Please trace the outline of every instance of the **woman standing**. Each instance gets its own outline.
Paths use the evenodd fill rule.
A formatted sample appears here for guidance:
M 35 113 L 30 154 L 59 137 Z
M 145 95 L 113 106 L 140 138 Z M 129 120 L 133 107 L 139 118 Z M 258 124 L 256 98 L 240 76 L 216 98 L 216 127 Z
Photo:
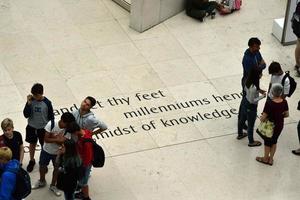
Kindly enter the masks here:
M 284 124 L 284 118 L 288 117 L 289 115 L 288 109 L 288 105 L 286 100 L 282 98 L 283 90 L 283 88 L 281 84 L 276 83 L 272 85 L 271 92 L 273 97 L 271 101 L 266 101 L 266 103 L 261 117 L 260 118 L 261 122 L 264 122 L 268 120 L 274 123 L 274 125 L 273 134 L 271 138 L 264 137 L 264 156 L 262 157 L 256 157 L 256 160 L 264 164 L 273 165 L 273 158 L 276 151 L 277 143 L 278 138 L 282 131 Z
M 240 108 L 240 117 L 238 121 L 238 135 L 237 139 L 241 139 L 247 135 L 243 133 L 243 127 L 245 123 L 246 120 L 248 123 L 247 133 L 249 142 L 248 145 L 250 147 L 260 146 L 262 142 L 256 141 L 254 140 L 253 135 L 254 126 L 256 119 L 257 115 L 257 111 L 258 101 L 266 97 L 266 92 L 262 90 L 260 90 L 259 81 L 262 76 L 262 70 L 257 68 L 252 68 L 246 81 L 244 90 L 246 95 L 243 97 Z M 259 93 L 263 93 L 260 97 Z

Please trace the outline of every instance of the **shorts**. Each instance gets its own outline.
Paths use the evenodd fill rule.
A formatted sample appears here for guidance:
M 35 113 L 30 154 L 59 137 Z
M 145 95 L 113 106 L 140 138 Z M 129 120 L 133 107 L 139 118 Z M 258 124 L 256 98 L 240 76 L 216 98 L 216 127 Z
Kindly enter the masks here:
M 37 142 L 38 139 L 40 144 L 42 147 L 44 143 L 45 129 L 36 129 L 28 125 L 27 124 L 26 130 L 26 134 L 25 141 L 31 144 L 36 144 Z
M 84 171 L 84 176 L 80 179 L 78 184 L 80 185 L 78 186 L 86 186 L 88 185 L 88 181 L 90 176 L 91 168 L 92 166 L 90 165 L 86 167 L 83 168 L 85 168 Z
M 56 159 L 57 155 L 50 154 L 45 151 L 42 149 L 40 154 L 39 163 L 40 166 L 48 166 L 50 162 L 51 160 L 52 162 L 53 166 L 56 166 Z

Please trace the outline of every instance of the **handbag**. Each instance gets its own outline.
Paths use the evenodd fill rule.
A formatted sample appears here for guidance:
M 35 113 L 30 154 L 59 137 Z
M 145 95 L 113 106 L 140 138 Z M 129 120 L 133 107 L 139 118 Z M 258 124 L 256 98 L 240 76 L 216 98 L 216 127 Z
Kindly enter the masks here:
M 264 122 L 262 122 L 260 123 L 256 131 L 262 138 L 271 138 L 273 135 L 274 127 L 274 123 L 268 120 Z

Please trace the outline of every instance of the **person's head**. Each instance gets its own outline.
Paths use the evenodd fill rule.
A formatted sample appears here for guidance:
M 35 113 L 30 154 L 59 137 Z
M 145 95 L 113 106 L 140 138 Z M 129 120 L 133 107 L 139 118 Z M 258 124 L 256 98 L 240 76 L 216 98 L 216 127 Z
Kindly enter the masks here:
M 64 147 L 65 151 L 63 155 L 63 166 L 68 167 L 77 167 L 81 166 L 82 162 L 78 153 L 76 146 L 76 142 L 72 139 L 66 139 L 64 143 Z
M 1 147 L 0 150 L 0 164 L 4 164 L 11 160 L 12 158 L 12 152 L 10 148 L 8 147 Z
M 77 136 L 81 136 L 82 134 L 81 135 L 81 130 L 80 126 L 75 122 L 77 121 L 72 121 L 74 122 L 69 123 L 66 129 L 66 132 L 70 133 Z
M 258 52 L 260 49 L 261 42 L 258 38 L 254 37 L 250 38 L 248 42 L 249 50 L 253 53 Z
M 282 75 L 283 73 L 281 66 L 278 62 L 273 61 L 269 66 L 268 69 L 269 74 L 274 75 Z
M 95 98 L 94 98 L 90 96 L 86 97 L 82 102 L 80 108 L 81 111 L 88 112 L 96 103 L 96 102 Z
M 283 86 L 279 83 L 276 83 L 272 84 L 271 90 L 273 97 L 273 98 L 277 98 L 282 96 L 283 92 Z
M 61 118 L 58 123 L 60 128 L 66 128 L 70 123 L 75 121 L 75 118 L 72 113 L 68 112 L 64 113 L 63 113 L 61 117 Z
M 251 85 L 255 85 L 257 89 L 260 89 L 259 84 L 259 80 L 262 76 L 262 69 L 256 68 L 258 67 L 253 67 L 250 71 L 248 77 L 246 81 L 246 84 L 245 84 L 248 89 Z
M 34 99 L 38 101 L 41 101 L 43 98 L 43 85 L 39 83 L 35 83 L 32 87 L 31 89 L 31 93 L 32 93 Z
M 64 145 L 65 151 L 64 156 L 66 157 L 70 157 L 77 156 L 78 154 L 75 141 L 72 139 L 67 139 L 66 141 L 65 139 Z
M 10 119 L 9 118 L 5 118 L 1 123 L 1 127 L 3 131 L 5 136 L 10 139 L 14 138 L 13 137 L 13 132 L 14 128 L 13 121 Z

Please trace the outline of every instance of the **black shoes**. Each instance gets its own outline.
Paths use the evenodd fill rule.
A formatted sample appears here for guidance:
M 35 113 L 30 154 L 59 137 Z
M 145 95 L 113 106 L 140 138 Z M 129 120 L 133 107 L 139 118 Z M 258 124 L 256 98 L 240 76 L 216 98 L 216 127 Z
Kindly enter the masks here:
M 292 150 L 292 153 L 295 155 L 300 156 L 300 149 L 296 149 L 298 150 Z
M 30 160 L 28 165 L 27 168 L 27 172 L 32 172 L 35 165 L 35 160 Z

